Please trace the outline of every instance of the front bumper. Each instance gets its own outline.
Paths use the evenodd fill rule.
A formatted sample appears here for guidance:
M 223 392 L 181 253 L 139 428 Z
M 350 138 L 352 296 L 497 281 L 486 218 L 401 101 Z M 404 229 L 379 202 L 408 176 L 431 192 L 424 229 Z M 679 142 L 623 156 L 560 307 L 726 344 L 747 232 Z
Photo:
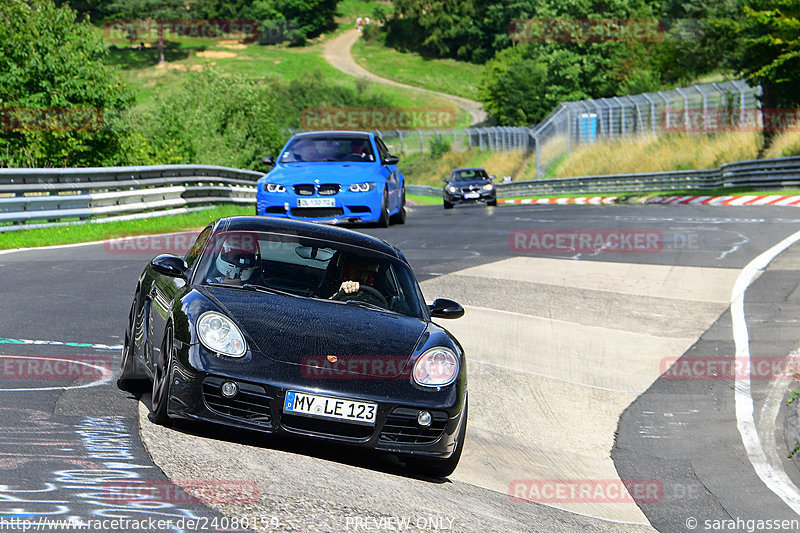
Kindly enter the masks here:
M 474 198 L 465 198 L 463 193 L 451 193 L 446 191 L 443 194 L 444 200 L 452 204 L 471 204 L 483 202 L 491 202 L 496 201 L 496 190 L 488 191 L 481 191 L 478 197 Z
M 301 384 L 291 379 L 257 380 L 250 371 L 245 375 L 240 372 L 210 373 L 189 368 L 175 360 L 167 411 L 171 417 L 195 420 L 269 433 L 316 438 L 392 453 L 446 459 L 453 453 L 462 419 L 465 391 L 465 383 L 463 377 L 456 384 L 441 391 L 418 391 L 418 399 L 394 397 L 387 392 L 394 386 L 406 392 L 396 396 L 406 396 L 410 385 L 405 384 L 409 379 L 386 380 L 382 383 L 365 379 L 338 379 L 333 383 L 310 387 L 307 381 Z M 288 390 L 302 391 L 322 395 L 378 403 L 375 425 L 364 425 L 322 418 L 312 418 L 284 413 L 283 404 Z M 221 395 L 221 384 L 226 381 L 235 381 L 240 391 L 232 400 Z M 420 410 L 430 411 L 433 420 L 429 427 L 420 427 L 415 419 Z M 272 362 L 276 366 L 289 367 L 289 372 L 297 372 L 300 365 Z
M 341 189 L 336 195 L 322 196 L 318 194 L 306 196 L 296 194 L 290 187 L 285 193 L 269 193 L 260 188 L 257 194 L 257 215 L 277 217 L 308 221 L 374 222 L 378 222 L 381 215 L 383 192 L 376 187 L 373 191 L 356 193 Z M 301 200 L 332 202 L 333 205 L 321 207 L 300 207 Z

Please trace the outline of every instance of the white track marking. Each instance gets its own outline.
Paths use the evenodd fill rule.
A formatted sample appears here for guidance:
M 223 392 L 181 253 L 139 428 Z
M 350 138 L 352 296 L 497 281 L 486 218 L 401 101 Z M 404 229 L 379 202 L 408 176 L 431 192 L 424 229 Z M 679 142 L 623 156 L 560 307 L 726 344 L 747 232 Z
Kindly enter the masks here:
M 769 489 L 783 500 L 791 509 L 800 515 L 800 492 L 782 469 L 778 470 L 771 465 L 759 437 L 754 420 L 754 406 L 752 397 L 750 376 L 736 373 L 735 382 L 735 410 L 738 429 L 749 459 L 759 477 Z M 750 368 L 749 336 L 744 311 L 744 298 L 746 290 L 759 272 L 766 268 L 773 259 L 800 239 L 800 230 L 767 250 L 747 264 L 737 279 L 731 295 L 731 310 L 733 335 L 736 348 L 736 360 L 745 359 L 746 363 L 745 368 Z
M 77 363 L 100 371 L 103 376 L 99 379 L 82 385 L 70 386 L 48 387 L 22 388 L 0 388 L 0 393 L 7 392 L 18 392 L 68 390 L 89 388 L 105 384 L 111 380 L 112 374 L 110 370 L 97 365 L 75 360 L 47 357 L 29 356 L 0 355 L 0 358 L 27 359 L 36 359 L 56 361 L 61 361 L 69 363 Z

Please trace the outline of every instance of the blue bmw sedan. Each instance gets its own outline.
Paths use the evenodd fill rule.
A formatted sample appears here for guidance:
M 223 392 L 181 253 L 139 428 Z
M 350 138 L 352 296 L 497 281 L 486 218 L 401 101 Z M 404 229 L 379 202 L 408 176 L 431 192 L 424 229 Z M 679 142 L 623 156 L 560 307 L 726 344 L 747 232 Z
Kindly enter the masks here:
M 390 154 L 382 140 L 371 133 L 325 131 L 297 134 L 290 139 L 276 158 L 264 157 L 264 164 L 273 165 L 272 170 L 258 181 L 256 215 L 290 218 L 299 220 L 356 223 L 376 223 L 382 227 L 388 227 L 390 223 L 404 223 L 406 219 L 404 178 L 397 166 L 399 159 Z

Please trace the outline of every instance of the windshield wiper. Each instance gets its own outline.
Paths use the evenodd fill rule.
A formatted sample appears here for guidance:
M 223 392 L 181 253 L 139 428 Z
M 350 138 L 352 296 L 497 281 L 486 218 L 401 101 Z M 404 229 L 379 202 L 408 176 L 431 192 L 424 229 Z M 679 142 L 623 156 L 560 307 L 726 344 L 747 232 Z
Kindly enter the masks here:
M 399 314 L 395 311 L 381 306 L 360 300 L 351 299 L 344 302 L 349 305 L 357 305 L 357 306 L 376 310 L 390 312 L 390 313 Z
M 267 287 L 248 283 L 240 284 L 230 284 L 215 282 L 208 282 L 206 285 L 217 287 L 239 289 L 265 293 L 270 294 L 276 294 L 296 297 L 300 297 L 297 295 L 289 292 Z

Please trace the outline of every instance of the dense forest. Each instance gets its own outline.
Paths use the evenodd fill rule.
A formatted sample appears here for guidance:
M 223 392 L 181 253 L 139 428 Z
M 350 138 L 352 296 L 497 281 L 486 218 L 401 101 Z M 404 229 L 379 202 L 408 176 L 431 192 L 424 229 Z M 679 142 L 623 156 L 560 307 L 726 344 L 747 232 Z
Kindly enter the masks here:
M 255 20 L 266 30 L 280 25 L 285 46 L 298 47 L 336 27 L 337 0 L 4 0 L 0 5 L 0 166 L 58 165 L 67 166 L 209 162 L 256 169 L 259 155 L 276 151 L 304 108 L 324 105 L 362 107 L 386 105 L 381 97 L 360 87 L 331 84 L 313 73 L 297 80 L 254 80 L 209 69 L 188 74 L 183 82 L 159 92 L 149 109 L 135 111 L 133 91 L 121 81 L 118 69 L 106 61 L 109 51 L 99 29 L 110 21 L 142 19 Z M 531 126 L 562 101 L 639 93 L 691 83 L 706 76 L 743 77 L 764 88 L 763 108 L 796 108 L 800 102 L 800 0 L 399 0 L 378 3 L 370 36 L 395 49 L 484 65 L 479 95 L 494 124 Z M 65 116 L 103 127 L 59 127 Z M 50 115 L 36 117 L 36 109 L 49 109 Z M 159 38 L 159 56 L 163 62 L 164 44 Z

